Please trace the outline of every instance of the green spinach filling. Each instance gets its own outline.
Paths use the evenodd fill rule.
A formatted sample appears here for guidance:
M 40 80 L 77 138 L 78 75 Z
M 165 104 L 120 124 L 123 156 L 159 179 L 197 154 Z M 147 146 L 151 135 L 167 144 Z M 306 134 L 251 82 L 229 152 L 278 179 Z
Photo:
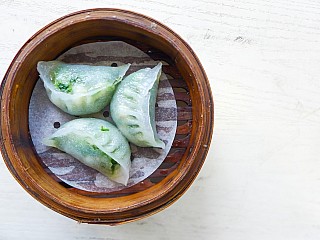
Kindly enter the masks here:
M 69 93 L 71 93 L 73 89 L 72 88 L 75 83 L 76 83 L 78 78 L 76 78 L 72 79 L 68 80 L 70 81 L 64 82 L 58 80 L 54 80 L 54 86 L 62 92 Z

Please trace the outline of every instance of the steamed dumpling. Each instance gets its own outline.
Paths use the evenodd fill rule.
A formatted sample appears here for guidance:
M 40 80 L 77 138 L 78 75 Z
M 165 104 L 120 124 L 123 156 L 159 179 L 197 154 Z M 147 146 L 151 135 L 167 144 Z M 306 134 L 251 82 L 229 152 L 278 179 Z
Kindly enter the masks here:
M 95 169 L 106 176 L 113 181 L 126 185 L 128 181 L 131 162 L 130 158 L 131 152 L 128 142 L 126 139 L 115 126 L 108 122 L 103 120 L 91 118 L 82 118 L 68 122 L 63 125 L 52 135 L 43 141 L 45 145 L 57 148 L 69 154 L 83 163 L 88 166 Z
M 51 102 L 65 112 L 74 115 L 84 115 L 98 112 L 109 104 L 115 90 L 116 86 L 122 79 L 131 64 L 127 64 L 119 67 L 97 66 L 73 64 L 68 64 L 58 61 L 51 61 L 47 62 L 41 61 L 37 64 L 37 69 L 44 84 L 48 96 Z
M 142 69 L 129 75 L 119 84 L 110 104 L 110 111 L 112 118 L 123 135 L 131 142 L 140 147 L 155 147 L 165 149 L 165 143 L 159 139 L 156 131 L 155 120 L 155 106 L 159 80 L 161 73 L 162 64 L 160 62 L 157 66 L 151 69 L 149 68 Z

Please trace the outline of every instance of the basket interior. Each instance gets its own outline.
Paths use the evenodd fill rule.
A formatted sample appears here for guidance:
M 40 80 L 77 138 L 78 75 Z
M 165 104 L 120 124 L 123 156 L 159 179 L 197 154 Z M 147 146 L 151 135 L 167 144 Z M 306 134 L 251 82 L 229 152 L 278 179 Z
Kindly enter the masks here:
M 128 188 L 126 188 L 120 191 L 107 193 L 89 192 L 75 188 L 67 184 L 55 176 L 43 162 L 40 156 L 38 158 L 39 162 L 50 176 L 58 183 L 69 191 L 94 198 L 112 198 L 122 196 L 126 196 L 143 191 L 157 184 L 169 174 L 176 169 L 179 164 L 181 159 L 186 152 L 189 143 L 192 126 L 192 105 L 188 87 L 186 82 L 181 75 L 174 62 L 171 58 L 160 50 L 143 43 L 130 39 L 119 37 L 94 37 L 78 42 L 69 48 L 88 43 L 102 41 L 123 41 L 139 49 L 151 57 L 154 61 L 161 61 L 168 64 L 164 65 L 162 70 L 166 75 L 173 89 L 177 105 L 177 130 L 175 136 L 175 138 L 169 153 L 166 158 L 157 170 L 147 178 L 139 183 Z

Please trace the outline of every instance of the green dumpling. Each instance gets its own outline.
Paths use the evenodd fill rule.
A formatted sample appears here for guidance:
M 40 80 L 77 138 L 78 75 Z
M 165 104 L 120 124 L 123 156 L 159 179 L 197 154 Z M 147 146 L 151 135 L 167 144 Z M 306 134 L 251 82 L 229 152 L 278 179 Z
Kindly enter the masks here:
M 148 68 L 144 68 L 133 73 L 128 76 L 119 84 L 110 104 L 110 111 L 112 118 L 123 135 L 131 142 L 140 147 L 155 147 L 165 149 L 165 144 L 158 136 L 156 131 L 155 116 L 155 106 L 159 81 L 162 64 L 160 63 L 152 69 Z
M 57 148 L 69 154 L 83 163 L 88 166 L 95 169 L 106 176 L 110 179 L 123 185 L 127 185 L 131 163 L 130 156 L 131 156 L 131 152 L 129 144 L 127 140 L 115 126 L 108 122 L 103 120 L 91 118 L 79 118 L 63 124 L 54 134 L 42 141 L 45 145 Z
M 131 64 L 127 64 L 119 67 L 97 66 L 74 64 L 68 64 L 58 61 L 51 61 L 47 62 L 41 61 L 37 64 L 37 69 L 44 84 L 48 96 L 51 102 L 65 112 L 74 115 L 84 115 L 99 112 L 109 104 L 117 85 L 122 79 Z

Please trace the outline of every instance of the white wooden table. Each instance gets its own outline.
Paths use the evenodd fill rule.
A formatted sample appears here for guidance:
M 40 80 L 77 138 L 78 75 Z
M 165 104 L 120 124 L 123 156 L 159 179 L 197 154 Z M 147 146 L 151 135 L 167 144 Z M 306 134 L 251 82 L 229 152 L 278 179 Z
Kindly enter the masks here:
M 13 57 L 28 38 L 38 30 L 57 18 L 74 11 L 88 8 L 105 7 L 121 8 L 136 11 L 159 20 L 174 30 L 189 43 L 200 59 L 210 80 L 215 102 L 215 127 L 213 141 L 205 164 L 198 178 L 180 200 L 165 210 L 141 221 L 115 227 L 80 224 L 56 213 L 40 204 L 24 191 L 11 175 L 1 158 L 0 165 L 0 240 L 26 239 L 69 240 L 171 239 L 254 240 L 285 239 L 292 240 L 320 239 L 320 150 L 319 146 L 320 134 L 320 2 L 315 0 L 175 0 L 168 1 L 152 0 L 93 1 L 85 0 L 70 1 L 62 0 L 0 0 L 0 74 L 1 80 Z

